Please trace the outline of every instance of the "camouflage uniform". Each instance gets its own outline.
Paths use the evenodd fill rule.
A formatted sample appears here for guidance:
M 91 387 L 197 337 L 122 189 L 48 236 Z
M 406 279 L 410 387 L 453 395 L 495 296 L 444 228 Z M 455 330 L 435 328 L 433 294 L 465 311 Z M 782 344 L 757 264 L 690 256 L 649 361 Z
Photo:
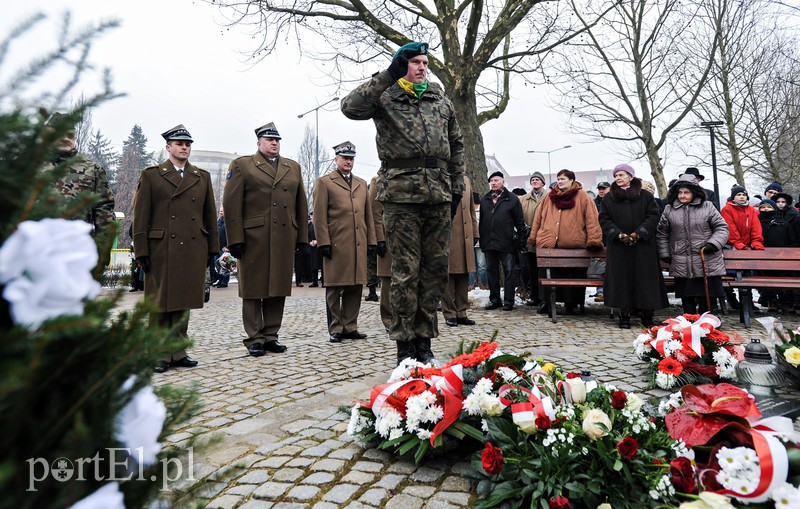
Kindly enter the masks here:
M 43 171 L 51 171 L 59 165 L 72 158 L 66 175 L 58 180 L 54 184 L 59 193 L 66 198 L 72 199 L 82 192 L 89 192 L 99 195 L 99 201 L 92 207 L 86 210 L 85 221 L 93 225 L 95 234 L 104 230 L 115 219 L 114 210 L 114 197 L 109 185 L 105 170 L 97 163 L 81 155 L 76 157 L 78 151 L 74 149 L 67 152 L 59 152 L 57 158 L 41 167 Z
M 377 150 L 382 163 L 376 182 L 377 199 L 383 206 L 383 216 L 388 248 L 393 260 L 391 292 L 392 319 L 390 338 L 397 341 L 409 341 L 419 338 L 436 337 L 435 312 L 448 280 L 448 251 L 451 230 L 450 203 L 453 195 L 464 195 L 464 154 L 462 136 L 453 107 L 438 84 L 430 83 L 420 98 L 406 92 L 393 79 L 387 69 L 376 74 L 345 97 L 340 108 L 347 118 L 358 120 L 374 119 L 377 131 Z

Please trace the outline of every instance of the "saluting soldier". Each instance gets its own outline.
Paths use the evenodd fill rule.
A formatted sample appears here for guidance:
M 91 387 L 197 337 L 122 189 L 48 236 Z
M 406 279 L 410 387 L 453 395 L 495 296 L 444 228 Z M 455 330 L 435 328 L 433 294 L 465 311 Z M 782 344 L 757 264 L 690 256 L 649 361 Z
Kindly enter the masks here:
M 68 164 L 68 169 L 66 175 L 54 182 L 59 193 L 66 198 L 75 198 L 82 192 L 88 192 L 97 194 L 99 199 L 94 206 L 86 210 L 84 220 L 93 225 L 93 235 L 103 232 L 115 219 L 114 210 L 115 203 L 113 194 L 110 188 L 106 172 L 104 168 L 94 161 L 78 153 L 76 146 L 76 134 L 74 128 L 67 130 L 64 136 L 59 140 L 54 158 L 42 167 L 42 171 L 51 171 L 61 164 Z M 54 113 L 46 122 L 47 126 L 55 127 L 66 121 L 66 116 L 62 113 Z
M 301 168 L 297 162 L 280 156 L 280 136 L 275 124 L 271 122 L 255 129 L 258 150 L 254 155 L 239 157 L 231 162 L 223 195 L 228 249 L 238 261 L 239 295 L 242 299 L 243 326 L 247 335 L 243 342 L 250 355 L 256 357 L 264 355 L 266 351 L 277 353 L 285 352 L 287 347 L 278 341 L 286 297 L 291 295 L 295 248 L 308 242 L 307 225 L 308 209 Z
M 151 297 L 160 310 L 150 318 L 163 327 L 170 328 L 178 326 L 178 337 L 187 337 L 189 309 L 202 308 L 204 303 L 205 271 L 208 264 L 219 251 L 219 244 L 213 186 L 209 172 L 196 167 L 189 162 L 193 140 L 187 129 L 181 124 L 161 134 L 167 143 L 168 159 L 156 166 L 148 167 L 141 172 L 134 201 L 133 234 L 135 256 L 145 273 L 145 297 Z M 190 358 L 184 350 L 165 354 L 154 370 L 161 373 L 172 367 L 195 367 L 199 362 Z
M 373 119 L 377 132 L 377 148 L 381 163 L 376 184 L 377 198 L 382 204 L 388 247 L 393 259 L 391 297 L 393 316 L 389 337 L 396 341 L 398 364 L 407 358 L 413 357 L 422 362 L 432 362 L 431 338 L 436 337 L 436 309 L 447 285 L 448 250 L 450 242 L 451 220 L 464 194 L 464 157 L 463 136 L 457 121 L 454 107 L 439 85 L 428 81 L 428 43 L 414 42 L 399 48 L 387 70 L 376 73 L 369 81 L 360 85 L 342 100 L 341 111 L 349 118 L 356 120 Z
M 326 302 L 328 311 L 330 342 L 338 343 L 345 339 L 363 339 L 367 336 L 357 330 L 357 320 L 360 309 L 363 286 L 367 283 L 367 256 L 375 256 L 376 241 L 370 200 L 366 181 L 352 174 L 355 156 L 355 145 L 347 141 L 334 147 L 336 170 L 318 178 L 314 188 L 314 227 L 319 252 L 323 258 L 324 285 L 326 289 Z

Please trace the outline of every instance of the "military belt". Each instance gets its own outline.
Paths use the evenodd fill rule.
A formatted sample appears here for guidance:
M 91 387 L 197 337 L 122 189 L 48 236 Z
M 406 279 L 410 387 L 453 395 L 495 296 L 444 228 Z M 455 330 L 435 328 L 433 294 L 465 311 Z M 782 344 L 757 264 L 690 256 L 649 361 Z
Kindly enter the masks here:
M 424 157 L 422 158 L 401 159 L 385 160 L 381 162 L 384 168 L 435 168 L 446 169 L 448 166 L 448 161 L 434 157 Z

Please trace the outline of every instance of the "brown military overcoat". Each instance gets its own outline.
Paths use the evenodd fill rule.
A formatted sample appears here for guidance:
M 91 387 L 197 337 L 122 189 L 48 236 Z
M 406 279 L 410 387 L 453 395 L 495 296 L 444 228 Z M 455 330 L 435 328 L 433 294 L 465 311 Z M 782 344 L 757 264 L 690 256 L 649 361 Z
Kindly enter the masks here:
M 223 204 L 228 245 L 245 243 L 245 254 L 238 264 L 239 296 L 246 299 L 257 299 L 291 295 L 295 247 L 297 243 L 307 243 L 308 208 L 299 163 L 279 156 L 276 170 L 263 154 L 258 152 L 253 155 L 239 157 L 231 162 L 223 195 Z
M 372 210 L 373 219 L 373 223 L 375 227 L 376 237 L 376 242 L 385 242 L 386 239 L 382 216 L 383 210 L 383 206 L 377 199 L 377 188 L 376 186 L 377 176 L 372 178 L 370 185 L 369 193 Z M 392 277 L 392 259 L 391 254 L 387 251 L 384 257 L 377 256 L 377 266 L 376 275 L 379 277 Z
M 318 246 L 330 245 L 332 249 L 332 259 L 323 258 L 324 286 L 342 286 L 363 285 L 367 283 L 367 246 L 377 244 L 371 206 L 366 181 L 353 174 L 350 187 L 338 171 L 333 171 L 317 179 L 314 189 L 314 228 Z
M 474 239 L 479 237 L 479 229 L 473 201 L 471 183 L 465 175 L 465 191 L 453 220 L 450 244 L 450 251 L 448 269 L 448 274 L 463 274 L 476 271 Z
M 216 218 L 217 213 L 210 174 L 206 171 L 186 163 L 183 179 L 168 159 L 157 166 L 148 167 L 141 172 L 134 202 L 133 231 L 135 257 L 150 256 L 150 269 L 145 278 L 145 295 L 153 297 L 156 305 L 163 312 L 203 308 L 205 272 L 209 255 L 219 253 L 219 242 Z

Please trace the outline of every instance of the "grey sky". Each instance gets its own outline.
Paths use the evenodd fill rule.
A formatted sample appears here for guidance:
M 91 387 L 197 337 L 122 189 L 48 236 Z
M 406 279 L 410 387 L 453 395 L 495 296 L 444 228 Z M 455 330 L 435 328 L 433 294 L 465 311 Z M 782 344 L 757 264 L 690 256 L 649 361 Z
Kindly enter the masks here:
M 226 29 L 219 25 L 220 12 L 204 3 L 187 0 L 140 0 L 135 2 L 88 0 L 78 2 L 30 0 L 6 5 L 0 25 L 4 36 L 12 26 L 36 11 L 46 12 L 49 18 L 40 29 L 12 48 L 12 59 L 2 69 L 54 46 L 62 12 L 70 8 L 76 27 L 111 17 L 119 18 L 123 26 L 102 37 L 92 51 L 92 62 L 112 69 L 114 89 L 128 96 L 106 103 L 93 113 L 93 123 L 119 148 L 134 124 L 141 124 L 153 151 L 163 147 L 159 133 L 182 122 L 195 138 L 195 149 L 228 151 L 243 154 L 254 153 L 256 140 L 252 129 L 273 120 L 282 135 L 282 154 L 291 158 L 297 153 L 306 124 L 314 128 L 314 113 L 298 120 L 297 115 L 346 92 L 314 85 L 323 81 L 313 63 L 299 58 L 292 44 L 287 43 L 286 50 L 253 66 L 245 62 L 245 54 L 257 44 L 243 29 Z M 537 170 L 547 174 L 547 154 L 527 154 L 527 150 L 551 150 L 568 144 L 573 147 L 551 154 L 553 172 L 563 167 L 578 170 L 607 169 L 627 160 L 624 155 L 615 156 L 611 144 L 587 143 L 567 130 L 563 117 L 547 108 L 544 88 L 525 86 L 520 82 L 512 87 L 512 100 L 506 113 L 482 127 L 487 154 L 494 154 L 511 175 L 522 175 Z M 369 179 L 379 168 L 372 121 L 358 122 L 346 119 L 339 111 L 338 100 L 319 111 L 319 134 L 325 149 L 348 139 L 357 145 L 356 173 Z M 650 173 L 644 160 L 631 163 L 644 178 Z M 92 89 L 99 80 L 99 74 L 88 75 L 82 85 Z M 383 67 L 363 69 L 365 79 Z M 666 179 L 675 176 L 667 163 Z

